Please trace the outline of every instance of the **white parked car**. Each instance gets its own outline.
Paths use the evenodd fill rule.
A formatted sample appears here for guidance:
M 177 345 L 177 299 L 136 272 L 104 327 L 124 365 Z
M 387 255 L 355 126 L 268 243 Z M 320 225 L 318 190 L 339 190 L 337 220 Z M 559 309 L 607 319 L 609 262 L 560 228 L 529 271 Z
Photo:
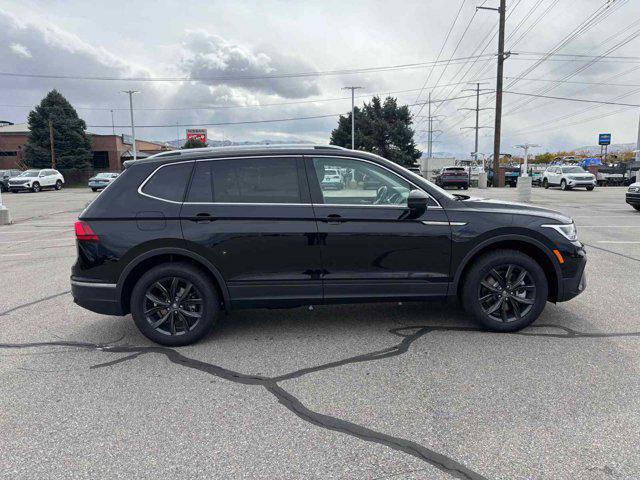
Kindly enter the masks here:
M 550 166 L 544 171 L 542 178 L 542 185 L 545 189 L 551 186 L 560 186 L 562 190 L 568 190 L 575 187 L 584 187 L 590 191 L 594 189 L 596 185 L 596 176 L 586 171 L 581 166 Z
M 53 188 L 56 190 L 60 190 L 64 184 L 64 178 L 62 174 L 56 170 L 52 169 L 30 169 L 17 176 L 9 179 L 9 190 L 14 193 L 23 190 L 29 190 L 33 192 L 38 192 L 44 188 Z

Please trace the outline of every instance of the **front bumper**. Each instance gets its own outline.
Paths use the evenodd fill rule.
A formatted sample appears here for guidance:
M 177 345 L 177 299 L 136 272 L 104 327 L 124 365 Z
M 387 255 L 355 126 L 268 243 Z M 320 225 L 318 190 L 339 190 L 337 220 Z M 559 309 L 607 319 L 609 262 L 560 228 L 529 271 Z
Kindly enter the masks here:
M 8 188 L 11 191 L 30 190 L 31 190 L 31 185 L 29 184 L 13 184 L 9 183 Z
M 119 299 L 117 285 L 113 284 L 99 283 L 76 278 L 71 276 L 71 292 L 75 303 L 80 306 L 94 312 L 102 314 L 120 316 L 124 315 L 121 303 Z
M 580 187 L 595 186 L 596 184 L 596 180 L 575 180 L 569 179 L 566 184 L 572 187 Z
M 571 259 L 572 263 L 575 262 L 571 267 L 571 271 L 575 273 L 572 277 L 562 278 L 561 285 L 562 291 L 559 293 L 557 301 L 560 302 L 567 301 L 582 293 L 585 289 L 587 284 L 585 272 L 584 272 L 587 260 L 585 255 Z
M 636 193 L 628 192 L 630 193 L 626 193 L 626 203 L 632 205 L 637 206 L 635 205 L 640 205 L 640 192 Z

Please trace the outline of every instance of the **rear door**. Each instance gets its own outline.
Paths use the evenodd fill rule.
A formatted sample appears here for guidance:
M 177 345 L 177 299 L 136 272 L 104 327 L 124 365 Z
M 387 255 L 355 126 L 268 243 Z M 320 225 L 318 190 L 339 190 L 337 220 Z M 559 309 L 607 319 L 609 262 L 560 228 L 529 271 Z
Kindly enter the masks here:
M 451 251 L 450 226 L 444 211 L 433 198 L 426 211 L 415 217 L 407 207 L 407 195 L 415 186 L 394 172 L 370 161 L 360 159 L 319 156 L 305 158 L 314 208 L 317 220 L 321 246 L 324 296 L 327 301 L 332 302 L 349 299 L 382 299 L 421 298 L 446 294 Z M 336 190 L 321 184 L 327 169 L 337 167 L 349 172 L 344 189 Z M 369 188 L 374 183 L 380 186 Z
M 208 259 L 219 269 L 227 284 L 232 302 L 235 306 L 290 305 L 316 303 L 322 299 L 322 285 L 320 277 L 320 252 L 317 243 L 317 229 L 302 160 L 299 156 L 227 158 L 197 161 L 192 177 L 189 192 L 181 211 L 181 221 L 184 237 L 190 248 L 197 251 Z

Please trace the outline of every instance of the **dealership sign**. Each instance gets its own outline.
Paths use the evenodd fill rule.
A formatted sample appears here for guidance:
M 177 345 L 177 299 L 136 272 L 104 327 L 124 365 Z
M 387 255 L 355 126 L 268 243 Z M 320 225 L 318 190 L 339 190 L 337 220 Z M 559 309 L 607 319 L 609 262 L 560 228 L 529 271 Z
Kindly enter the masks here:
M 611 134 L 609 133 L 602 133 L 600 134 L 599 135 L 599 145 L 610 145 L 611 143 Z
M 187 141 L 194 139 L 201 141 L 201 142 L 206 144 L 207 140 L 207 130 L 205 129 L 187 129 L 186 132 L 186 137 Z

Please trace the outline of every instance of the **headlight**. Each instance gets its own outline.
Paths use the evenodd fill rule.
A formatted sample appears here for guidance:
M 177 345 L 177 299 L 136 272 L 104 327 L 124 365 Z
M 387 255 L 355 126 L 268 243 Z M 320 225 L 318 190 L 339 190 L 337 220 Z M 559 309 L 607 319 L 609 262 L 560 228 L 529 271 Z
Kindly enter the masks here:
M 572 242 L 577 240 L 577 230 L 575 224 L 571 223 L 572 224 L 552 224 L 542 225 L 542 227 L 547 228 L 551 228 L 559 232 L 563 236 L 567 239 Z
M 640 187 L 634 186 L 630 186 L 632 187 L 629 187 L 628 191 L 631 192 L 640 192 Z

